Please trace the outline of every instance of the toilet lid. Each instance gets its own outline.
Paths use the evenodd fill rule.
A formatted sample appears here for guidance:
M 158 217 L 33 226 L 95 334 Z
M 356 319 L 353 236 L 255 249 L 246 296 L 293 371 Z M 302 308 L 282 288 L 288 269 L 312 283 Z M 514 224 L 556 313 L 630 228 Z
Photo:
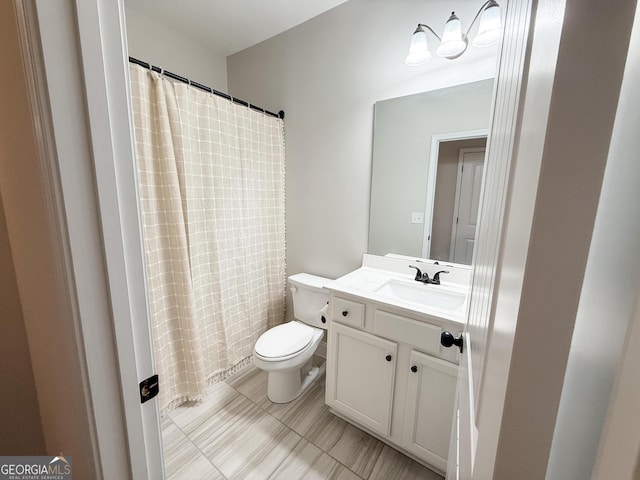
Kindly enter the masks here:
M 314 332 L 313 328 L 297 321 L 291 321 L 268 330 L 260 336 L 255 346 L 255 352 L 262 357 L 271 358 L 277 358 L 291 355 L 305 348 L 311 342 Z

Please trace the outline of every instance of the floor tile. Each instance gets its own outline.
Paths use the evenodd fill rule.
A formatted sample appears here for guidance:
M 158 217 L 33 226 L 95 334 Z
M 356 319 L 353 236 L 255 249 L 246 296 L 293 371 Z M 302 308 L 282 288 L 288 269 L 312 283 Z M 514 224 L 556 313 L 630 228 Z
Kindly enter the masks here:
M 186 433 L 193 431 L 210 416 L 218 411 L 228 403 L 239 397 L 239 393 L 224 382 L 221 382 L 211 386 L 207 390 L 207 394 L 204 400 L 198 403 L 186 403 L 168 413 L 168 417 Z
M 301 437 L 247 399 L 239 396 L 208 417 L 189 433 L 189 437 L 208 459 L 229 479 L 267 479 L 289 454 L 300 440 Z
M 310 441 L 361 477 L 368 478 L 385 444 L 354 426 L 339 418 L 327 410 L 309 430 L 304 437 Z
M 251 365 L 225 381 L 210 387 L 209 394 L 202 403 L 179 407 L 163 417 L 161 421 L 167 478 L 171 480 L 212 479 L 267 480 L 327 480 L 357 480 L 361 478 L 369 480 L 443 480 L 442 477 L 331 413 L 324 402 L 324 377 L 319 378 L 303 395 L 288 404 L 276 404 L 269 401 L 266 394 L 267 374 Z
M 224 477 L 200 451 L 195 447 L 184 433 L 167 417 L 162 419 L 162 434 L 166 479 L 171 480 L 200 479 L 224 480 Z
M 415 480 L 444 480 L 442 476 L 434 472 L 392 448 L 386 445 L 380 455 L 368 480 L 385 480 L 392 479 Z
M 251 365 L 242 371 L 228 379 L 227 379 L 226 383 L 238 391 L 257 404 L 267 399 L 267 373 L 264 371 L 259 369 L 253 365 Z
M 319 419 L 328 408 L 325 403 L 324 375 L 313 383 L 306 392 L 293 401 L 285 404 L 278 404 L 270 402 L 266 396 L 258 405 L 279 420 L 299 434 L 304 436 L 309 429 L 318 422 Z
M 334 459 L 314 445 L 303 439 L 298 444 L 296 447 L 269 479 L 272 480 L 361 480 L 358 476 L 339 463 Z

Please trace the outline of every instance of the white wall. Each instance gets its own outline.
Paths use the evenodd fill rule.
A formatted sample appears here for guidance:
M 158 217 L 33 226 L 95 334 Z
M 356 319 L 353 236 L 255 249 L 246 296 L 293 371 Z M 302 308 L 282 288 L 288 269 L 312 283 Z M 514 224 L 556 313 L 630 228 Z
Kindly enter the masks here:
M 362 254 L 367 250 L 368 235 L 373 119 L 373 107 L 376 101 L 493 77 L 496 65 L 486 57 L 495 58 L 496 47 L 480 50 L 471 47 L 458 61 L 448 61 L 435 56 L 429 64 L 408 69 L 404 64 L 410 38 L 418 22 L 429 23 L 439 31 L 451 12 L 450 2 L 413 0 L 388 1 L 378 0 L 351 0 L 299 26 L 228 58 L 228 80 L 230 93 L 274 111 L 284 109 L 287 153 L 287 255 L 288 274 L 304 271 L 335 278 L 359 266 Z M 464 2 L 456 12 L 467 26 L 479 6 L 478 2 Z
M 636 295 L 640 288 L 640 170 L 638 159 L 640 139 L 637 134 L 637 127 L 640 123 L 640 113 L 635 106 L 640 90 L 640 11 L 636 11 L 635 28 L 630 47 L 611 142 L 576 321 L 558 415 L 547 475 L 547 479 L 579 480 L 590 477 L 597 451 L 625 335 L 635 307 Z
M 131 7 L 126 7 L 126 24 L 129 55 L 223 92 L 227 92 L 227 76 L 226 57 L 192 40 L 183 34 L 163 24 L 143 13 Z
M 637 427 L 640 423 L 640 411 L 637 407 L 640 403 L 640 376 L 637 369 L 640 364 L 640 302 L 636 301 L 633 318 L 627 331 L 610 403 L 601 438 L 599 450 L 593 473 L 592 480 L 625 479 L 640 479 L 640 431 Z

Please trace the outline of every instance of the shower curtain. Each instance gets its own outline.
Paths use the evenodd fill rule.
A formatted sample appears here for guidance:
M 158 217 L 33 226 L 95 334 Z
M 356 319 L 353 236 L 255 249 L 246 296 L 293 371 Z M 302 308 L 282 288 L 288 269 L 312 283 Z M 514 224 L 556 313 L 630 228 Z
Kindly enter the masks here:
M 283 321 L 285 303 L 284 146 L 283 121 L 181 83 L 175 83 L 157 73 L 132 64 L 130 70 L 143 239 L 146 261 L 146 280 L 155 363 L 160 382 L 159 409 L 165 412 L 184 402 L 202 400 L 208 384 L 219 381 L 250 362 L 255 341 L 266 329 Z

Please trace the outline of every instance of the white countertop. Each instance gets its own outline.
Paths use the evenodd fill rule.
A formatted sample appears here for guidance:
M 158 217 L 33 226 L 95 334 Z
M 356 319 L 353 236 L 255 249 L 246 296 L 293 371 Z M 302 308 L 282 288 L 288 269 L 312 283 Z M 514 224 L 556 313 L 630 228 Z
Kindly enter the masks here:
M 457 323 L 465 323 L 469 293 L 468 285 L 445 281 L 443 273 L 440 285 L 426 285 L 414 280 L 416 274 L 406 267 L 408 273 L 400 273 L 396 271 L 364 266 L 325 285 L 328 290 L 347 294 L 378 303 L 390 305 L 395 307 Z M 444 292 L 452 292 L 465 295 L 466 299 L 461 307 L 454 310 L 441 309 L 433 306 L 384 295 L 376 292 L 391 280 L 398 281 L 410 285 L 416 285 L 420 288 L 440 289 Z M 397 268 L 393 270 L 403 270 Z

